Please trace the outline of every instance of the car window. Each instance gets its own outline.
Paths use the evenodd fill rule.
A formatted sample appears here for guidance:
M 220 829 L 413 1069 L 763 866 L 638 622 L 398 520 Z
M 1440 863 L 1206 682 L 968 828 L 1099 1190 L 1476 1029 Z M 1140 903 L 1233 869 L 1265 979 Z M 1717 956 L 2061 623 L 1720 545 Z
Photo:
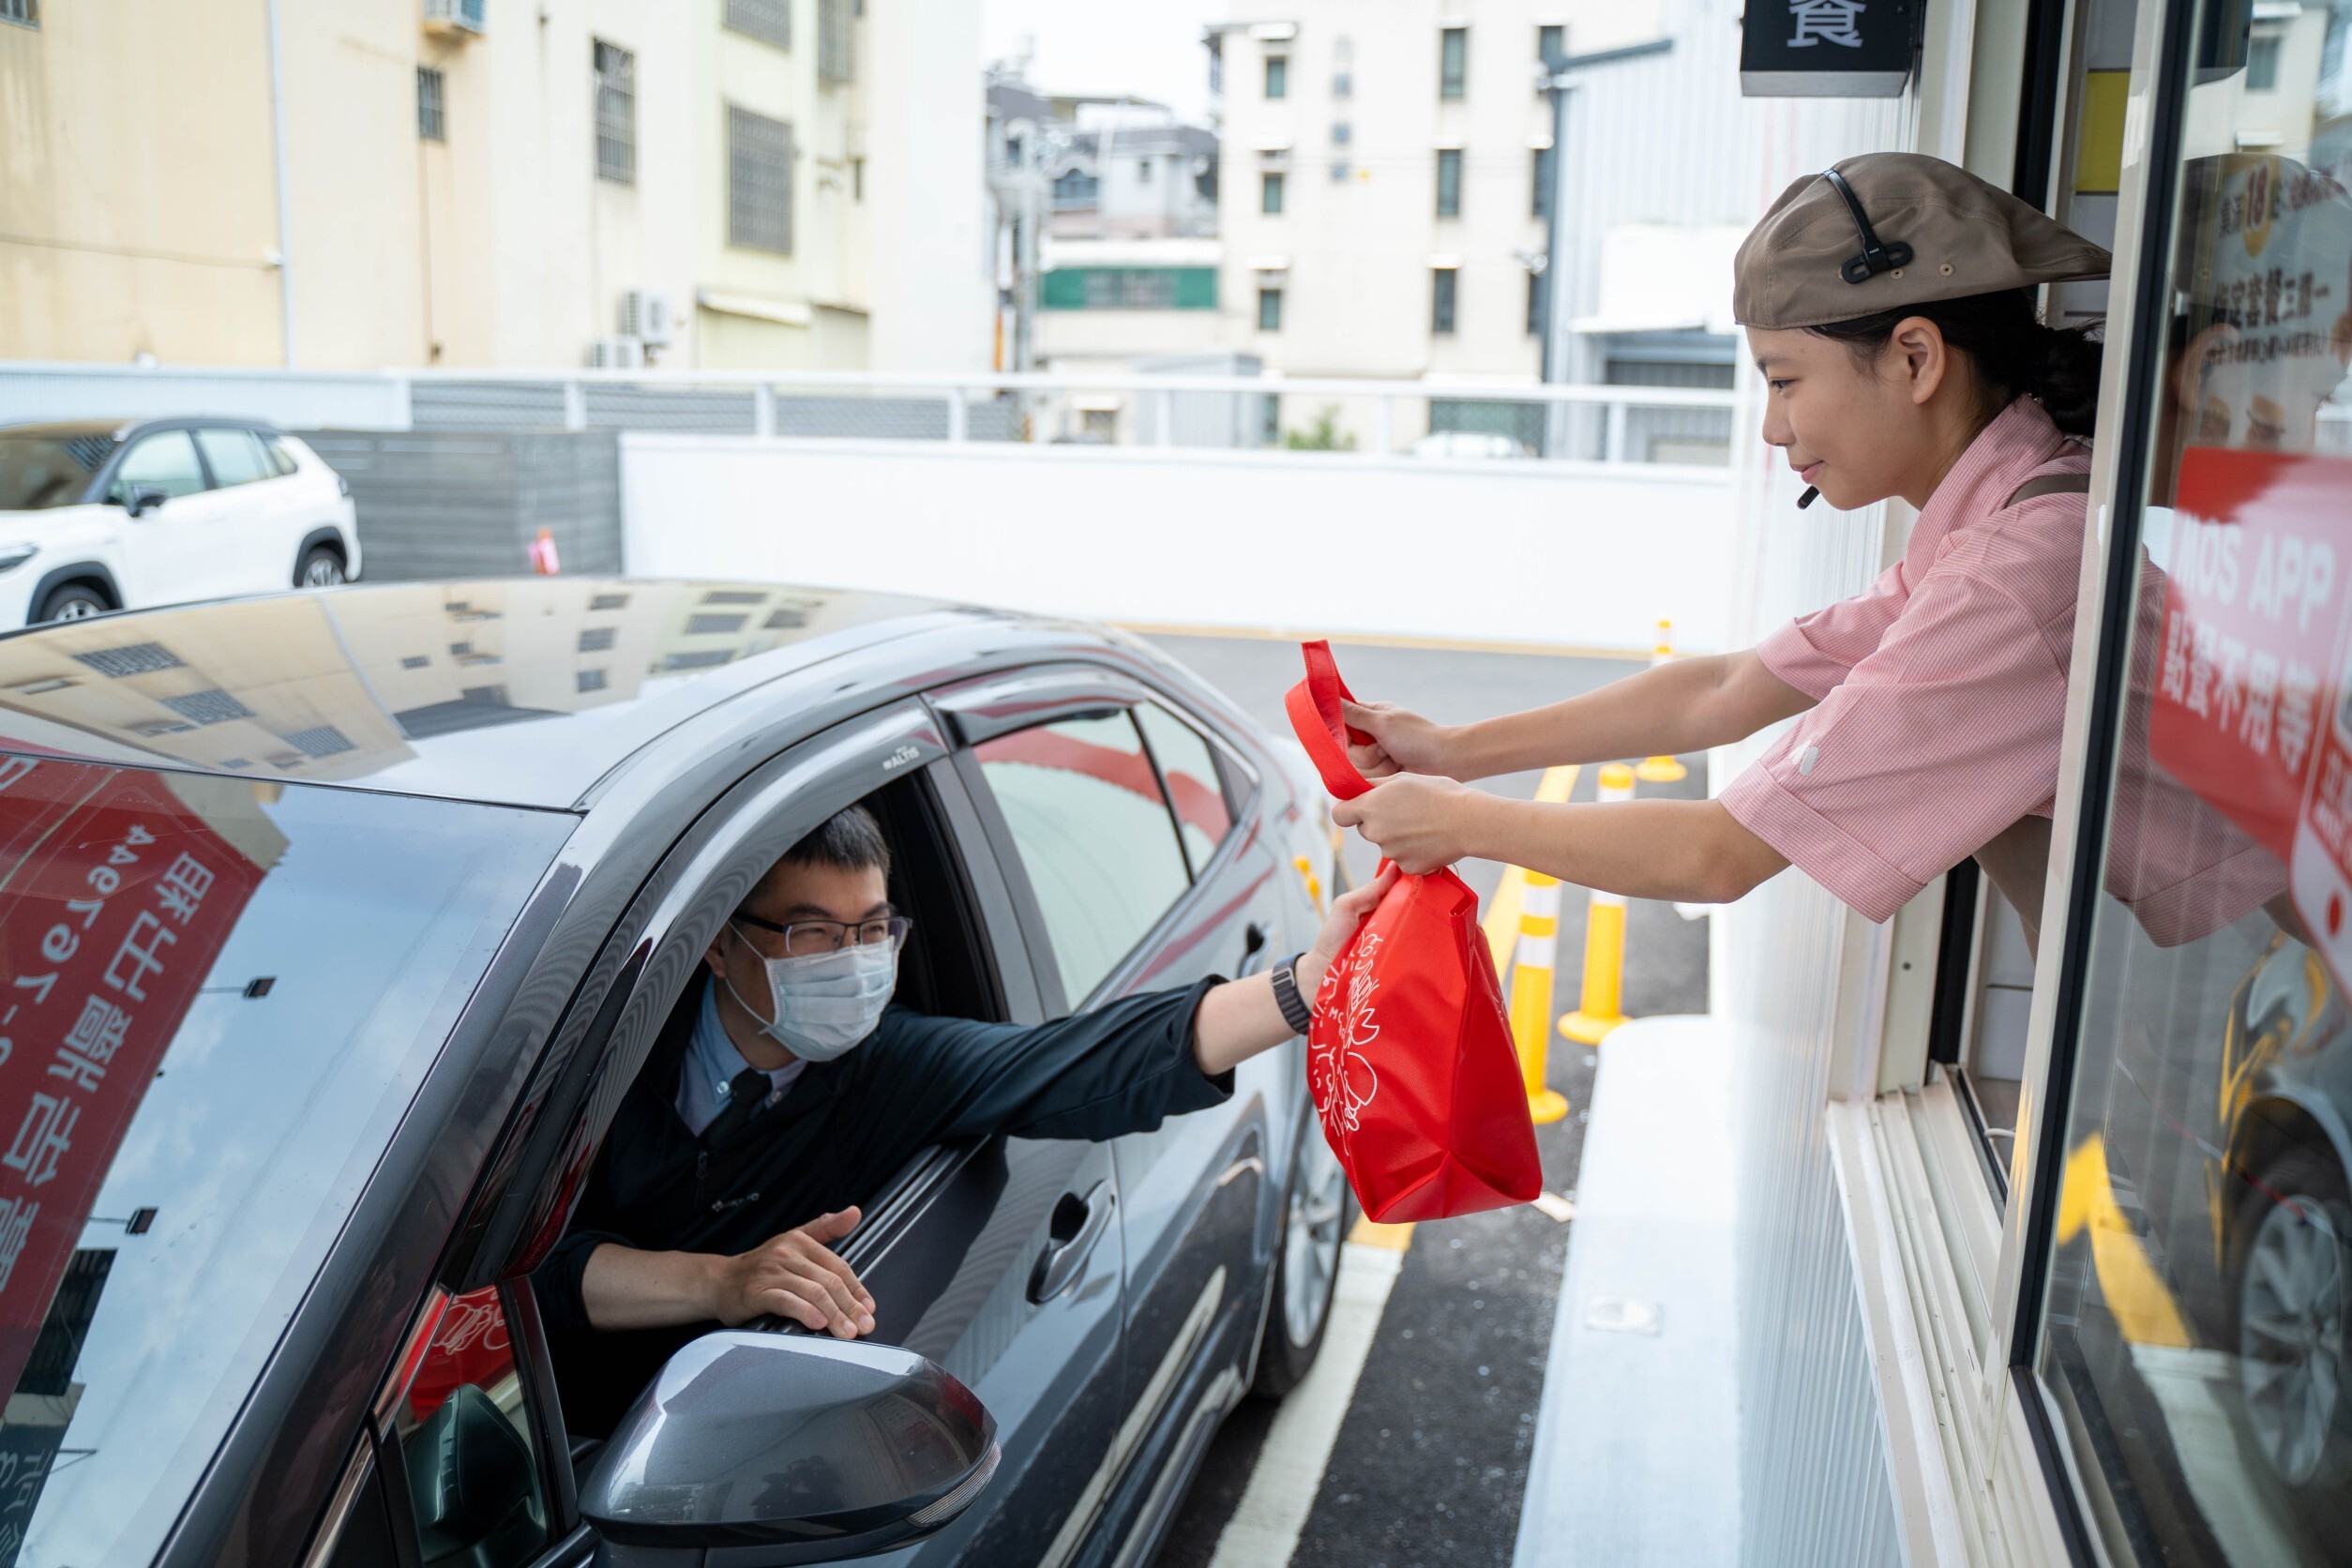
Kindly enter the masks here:
M 92 478 L 113 450 L 113 439 L 107 435 L 37 436 L 0 434 L 0 510 L 33 510 L 80 504 Z
M 216 488 L 228 488 L 274 476 L 257 438 L 249 431 L 236 429 L 216 428 L 196 430 L 195 439 L 209 466 Z
M 394 1437 L 400 1443 L 420 1557 L 426 1564 L 448 1563 L 465 1568 L 504 1568 L 531 1560 L 548 1542 L 550 1523 L 518 1364 L 498 1288 L 487 1287 L 460 1296 L 437 1299 L 424 1328 L 425 1347 L 394 1411 Z
M 288 476 L 297 472 L 298 465 L 292 454 L 279 438 L 272 436 L 261 438 L 271 473 L 277 476 Z
M 0 1387 L 13 1390 L 0 1435 L 0 1545 L 27 1564 L 148 1561 L 240 1410 L 466 1000 L 572 822 L 568 815 L 0 754 Z
M 1144 703 L 1135 713 L 1161 770 L 1193 873 L 1198 877 L 1230 829 L 1232 820 L 1209 743 L 1193 728 L 1155 703 Z
M 1154 771 L 1131 717 L 1123 712 L 1111 716 L 1067 719 L 1003 735 L 974 747 L 982 771 L 1000 807 L 1035 895 L 1069 1003 L 1083 1000 L 1190 885 L 1185 863 Z
M 170 497 L 185 496 L 204 490 L 205 484 L 193 444 L 186 431 L 164 431 L 140 439 L 124 457 L 108 492 L 109 501 L 126 504 L 134 487 L 149 486 L 161 488 Z

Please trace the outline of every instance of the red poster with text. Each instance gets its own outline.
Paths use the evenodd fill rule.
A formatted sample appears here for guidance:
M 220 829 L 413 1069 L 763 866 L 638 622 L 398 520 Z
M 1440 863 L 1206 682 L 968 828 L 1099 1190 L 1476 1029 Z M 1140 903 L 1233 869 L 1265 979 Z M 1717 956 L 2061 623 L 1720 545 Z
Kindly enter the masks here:
M 0 1391 L 14 1388 L 114 1154 L 169 1044 L 263 874 L 152 773 L 47 759 L 0 756 Z

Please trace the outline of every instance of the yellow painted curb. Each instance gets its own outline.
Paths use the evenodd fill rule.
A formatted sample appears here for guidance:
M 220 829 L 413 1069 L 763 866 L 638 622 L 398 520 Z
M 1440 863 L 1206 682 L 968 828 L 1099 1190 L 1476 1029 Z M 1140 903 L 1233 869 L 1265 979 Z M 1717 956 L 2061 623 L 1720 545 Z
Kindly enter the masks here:
M 1380 1224 L 1359 1216 L 1347 1241 L 1353 1244 L 1362 1244 L 1400 1252 L 1408 1249 L 1414 1228 L 1413 1224 L 1393 1225 Z

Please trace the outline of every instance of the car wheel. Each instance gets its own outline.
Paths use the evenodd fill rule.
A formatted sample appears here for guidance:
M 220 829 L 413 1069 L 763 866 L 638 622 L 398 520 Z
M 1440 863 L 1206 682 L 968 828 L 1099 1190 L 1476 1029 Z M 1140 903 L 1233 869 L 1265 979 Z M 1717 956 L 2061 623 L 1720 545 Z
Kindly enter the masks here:
M 295 586 L 305 588 L 322 588 L 340 585 L 346 581 L 344 562 L 341 555 L 328 546 L 313 546 L 304 553 L 294 577 Z
M 1298 1386 L 1312 1366 L 1323 1340 L 1334 1304 L 1342 1246 L 1354 1203 L 1343 1170 L 1316 1123 L 1310 1124 L 1295 1159 L 1288 1191 L 1269 1309 L 1252 1394 L 1261 1398 L 1279 1399 Z
M 76 620 L 109 613 L 115 608 L 99 589 L 85 582 L 69 582 L 52 590 L 43 600 L 34 619 L 37 624 Z
M 2303 1504 L 2333 1514 L 2329 1496 L 2352 1475 L 2352 1390 L 2347 1390 L 2346 1335 L 2352 1329 L 2352 1209 L 2343 1173 L 2331 1158 L 2299 1149 L 2270 1167 L 2257 1181 L 2239 1233 L 2245 1238 L 2237 1280 L 2240 1385 L 2248 1425 L 2270 1470 Z

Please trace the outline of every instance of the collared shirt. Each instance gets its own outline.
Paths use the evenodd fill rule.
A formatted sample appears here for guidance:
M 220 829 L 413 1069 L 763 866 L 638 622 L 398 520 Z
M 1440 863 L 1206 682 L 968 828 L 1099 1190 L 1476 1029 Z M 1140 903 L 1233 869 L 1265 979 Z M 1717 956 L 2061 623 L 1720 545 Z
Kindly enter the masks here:
M 2004 505 L 2029 477 L 2088 472 L 2089 449 L 2059 432 L 2038 402 L 2020 397 L 1979 433 L 1922 508 L 1902 559 L 1862 594 L 1801 618 L 1763 639 L 1756 651 L 1773 675 L 1818 701 L 1719 796 L 1732 817 L 1867 919 L 1885 921 L 1933 880 L 2024 816 L 2053 814 L 2085 531 L 2085 497 L 2066 492 Z M 2187 940 L 2238 917 L 2284 884 L 2274 861 L 2146 761 L 2144 729 L 2127 719 L 2123 781 L 2136 807 L 2118 827 L 2135 836 L 2133 854 L 2110 856 L 2108 886 L 2162 944 Z M 2162 580 L 2143 563 L 2142 611 Z M 2145 716 L 2145 681 L 2135 681 L 2134 712 Z
M 726 1033 L 717 1009 L 717 987 L 707 985 L 681 1067 L 673 1106 L 680 1119 L 698 1138 L 727 1105 L 732 1079 L 751 1066 Z M 771 1087 L 761 1108 L 775 1106 L 807 1065 L 797 1057 L 784 1067 L 766 1071 Z

